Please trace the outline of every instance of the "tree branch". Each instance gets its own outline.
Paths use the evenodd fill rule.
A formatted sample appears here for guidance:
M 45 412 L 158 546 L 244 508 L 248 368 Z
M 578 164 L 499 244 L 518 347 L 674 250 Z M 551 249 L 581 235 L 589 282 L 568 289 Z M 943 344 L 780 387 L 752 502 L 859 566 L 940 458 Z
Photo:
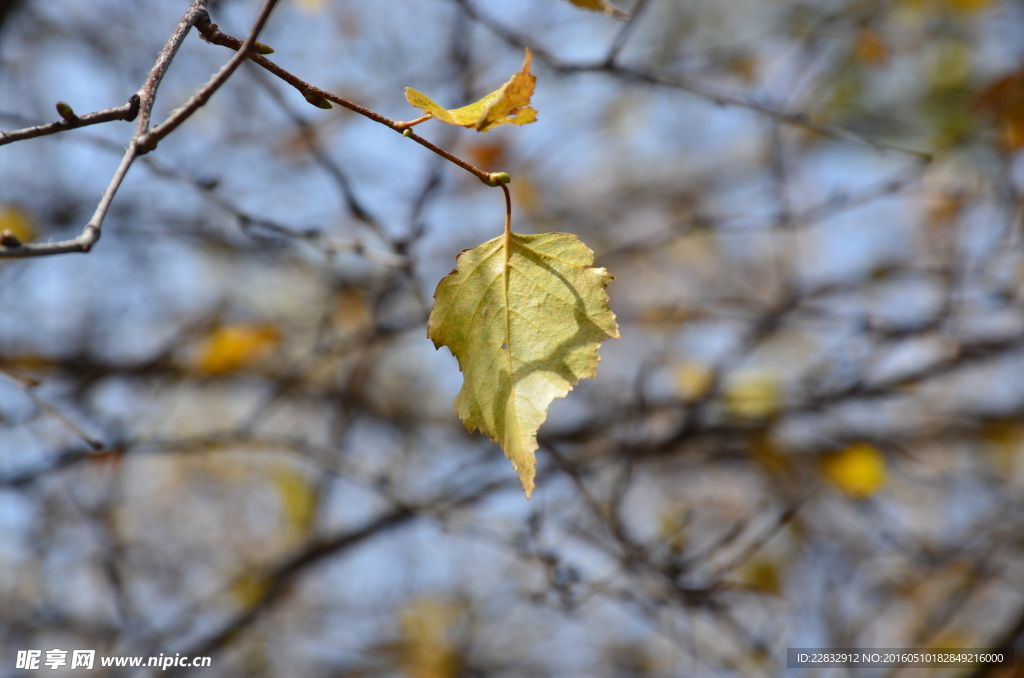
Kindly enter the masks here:
M 842 139 L 865 145 L 880 151 L 891 151 L 911 156 L 929 163 L 933 158 L 933 154 L 881 142 L 859 135 L 843 127 L 814 122 L 806 114 L 783 111 L 722 92 L 715 92 L 706 86 L 685 80 L 673 80 L 618 64 L 616 58 L 621 45 L 615 44 L 605 59 L 591 63 L 570 63 L 562 61 L 543 48 L 537 46 L 524 36 L 509 29 L 479 12 L 470 0 L 454 0 L 470 18 L 486 27 L 493 33 L 509 44 L 521 49 L 529 47 L 536 56 L 545 61 L 556 71 L 567 74 L 584 73 L 603 73 L 653 85 L 679 90 L 720 106 L 729 106 L 746 109 L 767 116 L 787 125 L 798 126 L 833 138 Z M 620 32 L 619 40 L 625 40 L 632 22 Z
M 278 0 L 266 0 L 238 55 L 234 57 L 183 106 L 175 111 L 166 121 L 153 130 L 149 129 L 157 91 L 160 83 L 190 29 L 203 17 L 209 19 L 206 7 L 207 0 L 192 0 L 191 4 L 160 53 L 137 96 L 139 100 L 136 131 L 119 165 L 90 220 L 77 238 L 53 243 L 4 243 L 0 248 L 0 258 L 25 258 L 79 252 L 88 253 L 101 236 L 102 224 L 116 193 L 135 159 L 155 148 L 158 142 L 169 134 L 204 104 L 224 83 L 237 68 L 253 45 Z
M 152 131 L 141 133 L 137 141 L 141 153 L 146 153 L 156 148 L 158 142 L 169 134 L 207 102 L 212 95 L 222 86 L 246 58 L 256 42 L 257 38 L 265 25 L 278 0 L 266 0 L 248 36 L 240 46 L 238 52 L 217 74 L 180 108 L 173 112 L 169 118 Z M 201 0 L 195 18 L 195 22 L 209 21 L 209 16 L 205 6 L 205 0 Z
M 136 119 L 140 108 L 140 98 L 138 94 L 133 94 L 129 99 L 128 103 L 122 106 L 89 113 L 81 116 L 72 115 L 62 120 L 50 123 L 7 132 L 0 132 L 0 146 L 23 140 L 45 136 L 76 128 L 117 120 L 132 121 Z
M 409 122 L 395 121 L 371 110 L 313 85 L 303 80 L 261 55 L 254 53 L 247 55 L 249 59 L 292 86 L 308 100 L 323 99 L 337 104 L 398 132 L 469 172 L 489 185 L 497 185 L 490 183 L 490 172 L 480 169 L 413 133 L 410 127 L 424 121 L 425 116 Z M 235 38 L 220 31 L 216 25 L 210 22 L 208 15 L 205 20 L 195 25 L 206 40 L 211 43 L 237 50 L 242 46 L 242 42 Z

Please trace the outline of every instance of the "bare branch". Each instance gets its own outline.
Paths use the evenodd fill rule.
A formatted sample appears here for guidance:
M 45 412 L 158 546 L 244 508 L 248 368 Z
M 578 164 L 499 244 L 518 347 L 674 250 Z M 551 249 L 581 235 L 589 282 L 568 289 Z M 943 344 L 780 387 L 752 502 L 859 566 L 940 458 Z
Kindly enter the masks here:
M 0 132 L 0 146 L 23 140 L 45 136 L 76 128 L 117 120 L 134 121 L 140 110 L 140 98 L 138 94 L 133 94 L 126 105 L 77 116 L 46 124 L 7 132 Z
M 234 57 L 186 103 L 155 129 L 141 134 L 137 141 L 140 153 L 147 153 L 155 148 L 160 140 L 169 134 L 207 102 L 212 95 L 220 88 L 241 64 L 252 49 L 259 35 L 279 0 L 266 0 L 249 34 Z M 208 22 L 209 17 L 205 7 L 205 0 L 201 0 L 202 7 L 197 10 L 196 22 L 201 21 L 204 16 Z
M 25 258 L 77 252 L 87 253 L 100 238 L 102 224 L 118 189 L 135 159 L 155 148 L 158 142 L 169 134 L 204 104 L 224 83 L 237 68 L 253 45 L 278 0 L 266 0 L 249 35 L 239 51 L 206 85 L 156 129 L 148 130 L 159 84 L 191 27 L 204 16 L 208 19 L 205 0 L 192 0 L 191 4 L 158 57 L 139 93 L 138 119 L 135 133 L 119 166 L 83 232 L 77 238 L 53 243 L 20 243 L 0 246 L 0 258 Z
M 802 127 L 824 135 L 865 145 L 880 151 L 890 151 L 912 156 L 926 162 L 931 162 L 933 154 L 881 142 L 862 136 L 842 127 L 814 122 L 805 113 L 793 113 L 776 109 L 770 106 L 746 100 L 734 95 L 714 91 L 703 85 L 680 79 L 673 80 L 616 63 L 616 57 L 621 46 L 617 42 L 606 58 L 594 63 L 570 63 L 562 61 L 546 50 L 525 37 L 509 29 L 479 12 L 470 0 L 454 0 L 471 18 L 485 26 L 504 41 L 520 49 L 529 47 L 536 56 L 545 61 L 555 70 L 566 74 L 585 73 L 605 73 L 648 84 L 679 90 L 715 104 L 747 109 L 767 116 L 785 124 Z M 634 24 L 630 22 L 620 34 L 620 41 L 629 36 L 626 31 Z
M 362 106 L 308 83 L 259 54 L 249 54 L 249 59 L 294 87 L 308 99 L 324 99 L 338 104 L 400 133 L 476 176 L 484 182 L 488 184 L 490 173 L 468 163 L 412 132 L 411 126 L 422 122 L 424 118 L 405 122 L 393 120 Z M 197 23 L 197 28 L 208 42 L 238 50 L 242 45 L 241 41 L 220 31 L 216 24 L 210 23 L 208 17 L 205 22 Z

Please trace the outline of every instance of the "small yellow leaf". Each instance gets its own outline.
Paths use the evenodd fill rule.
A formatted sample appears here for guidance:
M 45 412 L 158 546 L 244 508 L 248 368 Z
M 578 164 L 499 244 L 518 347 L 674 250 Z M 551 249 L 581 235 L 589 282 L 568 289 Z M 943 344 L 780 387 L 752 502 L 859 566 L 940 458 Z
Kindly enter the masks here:
M 266 324 L 232 325 L 218 327 L 207 336 L 199 351 L 196 363 L 197 369 L 210 375 L 222 375 L 236 371 L 267 356 L 277 348 L 280 343 L 280 331 L 275 326 Z
M 453 638 L 453 628 L 458 620 L 459 610 L 454 604 L 428 599 L 423 599 L 414 602 L 405 609 L 401 616 L 402 641 L 401 646 L 401 667 L 404 674 L 410 678 L 454 678 L 460 674 L 460 661 Z
M 489 143 L 486 142 L 477 144 L 467 149 L 467 154 L 470 161 L 476 166 L 489 171 L 493 170 L 502 165 L 505 157 L 505 144 L 500 140 Z
M 996 119 L 1001 145 L 1005 151 L 1011 152 L 1024 146 L 1024 71 L 1019 71 L 993 81 L 977 96 L 976 106 L 991 112 Z
M 827 457 L 823 462 L 821 470 L 823 477 L 851 497 L 864 498 L 872 496 L 884 486 L 887 478 L 887 465 L 884 455 L 875 447 L 866 443 L 857 443 Z
M 751 370 L 744 372 L 740 372 L 731 379 L 725 393 L 726 406 L 732 414 L 745 419 L 764 419 L 777 412 L 781 404 L 781 386 L 777 375 L 773 372 L 761 370 Z
M 980 11 L 991 5 L 991 0 L 946 0 L 946 4 L 953 9 L 965 13 L 971 13 Z
M 480 132 L 486 132 L 497 126 L 508 123 L 522 125 L 536 121 L 538 112 L 529 105 L 537 77 L 530 73 L 532 58 L 532 52 L 527 48 L 522 69 L 500 88 L 474 103 L 461 108 L 450 110 L 441 106 L 422 93 L 407 87 L 405 91 L 407 101 L 442 122 L 475 129 Z
M 367 302 L 363 294 L 353 288 L 346 288 L 337 294 L 334 301 L 332 317 L 339 330 L 346 335 L 360 335 L 372 330 L 374 326 L 374 311 Z
M 709 367 L 696 363 L 688 362 L 673 366 L 673 371 L 675 383 L 675 389 L 678 395 L 686 402 L 691 402 L 702 398 L 711 386 L 714 380 L 714 373 Z
M 886 61 L 889 56 L 889 49 L 883 38 L 876 32 L 865 29 L 860 31 L 856 37 L 854 45 L 854 54 L 857 59 L 865 63 L 874 64 L 880 64 Z
M 778 594 L 781 589 L 781 583 L 782 573 L 779 564 L 768 558 L 754 558 L 746 562 L 737 573 L 739 579 L 747 586 L 756 590 L 771 594 Z
M 252 574 L 248 574 L 242 576 L 235 581 L 230 590 L 233 596 L 243 608 L 248 609 L 258 605 L 263 599 L 268 589 L 269 582 L 265 577 Z
M 947 40 L 935 43 L 927 66 L 929 82 L 937 88 L 951 88 L 961 84 L 969 77 L 971 71 L 972 53 L 971 47 L 967 42 L 959 40 Z
M 308 534 L 314 525 L 319 501 L 319 494 L 315 486 L 311 485 L 304 475 L 289 467 L 283 467 L 274 471 L 272 478 L 273 485 L 279 496 L 283 513 L 289 524 L 300 534 Z
M 679 556 L 685 550 L 690 534 L 691 517 L 685 506 L 675 505 L 663 509 L 659 516 L 659 527 L 657 538 L 660 543 L 667 543 L 669 552 L 674 556 Z
M 31 242 L 35 237 L 35 229 L 33 228 L 32 221 L 28 214 L 23 210 L 17 207 L 9 206 L 10 207 L 0 208 L 0 234 L 4 231 L 10 231 L 20 242 L 24 243 Z
M 569 2 L 578 7 L 595 11 L 601 11 L 608 15 L 619 19 L 628 20 L 631 16 L 626 12 L 620 10 L 609 3 L 608 0 L 569 0 Z
M 324 10 L 326 6 L 326 0 L 296 0 L 296 3 L 302 11 L 308 14 L 315 14 Z

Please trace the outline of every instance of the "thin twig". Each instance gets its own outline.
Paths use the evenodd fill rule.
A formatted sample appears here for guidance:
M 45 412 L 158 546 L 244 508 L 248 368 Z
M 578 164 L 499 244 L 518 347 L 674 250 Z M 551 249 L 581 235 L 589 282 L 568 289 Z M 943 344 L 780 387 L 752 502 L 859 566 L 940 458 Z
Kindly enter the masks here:
M 135 133 L 118 168 L 103 195 L 93 215 L 79 236 L 73 239 L 51 243 L 27 243 L 10 246 L 0 246 L 0 258 L 25 258 L 78 252 L 87 253 L 100 238 L 102 224 L 116 193 L 132 164 L 139 154 L 138 139 L 147 131 L 159 83 L 188 32 L 205 8 L 206 0 L 192 0 L 191 4 L 160 53 L 138 95 L 140 100 Z
M 324 99 L 337 104 L 400 133 L 476 176 L 486 183 L 489 179 L 490 173 L 474 166 L 439 147 L 412 132 L 410 126 L 414 123 L 422 122 L 422 118 L 415 121 L 405 122 L 393 120 L 362 106 L 308 83 L 261 55 L 253 53 L 248 56 L 250 60 L 294 87 L 308 100 Z M 241 47 L 241 41 L 220 31 L 216 24 L 210 23 L 207 16 L 207 20 L 197 24 L 197 28 L 208 42 L 237 50 Z
M 648 3 L 648 0 L 639 0 L 627 22 L 619 31 L 605 60 L 606 65 L 613 65 L 619 53 L 625 45 L 630 35 L 634 29 L 640 17 Z
M 248 36 L 240 46 L 237 54 L 205 85 L 181 107 L 171 114 L 169 118 L 154 129 L 141 135 L 137 142 L 141 153 L 146 153 L 154 149 L 160 140 L 169 134 L 207 102 L 210 98 L 228 79 L 247 57 L 279 0 L 266 0 Z M 209 20 L 204 1 L 195 20 L 200 21 L 204 15 Z
M 205 0 L 193 0 L 158 57 L 138 94 L 140 100 L 135 133 L 117 169 L 91 218 L 79 236 L 73 239 L 52 243 L 26 243 L 0 247 L 0 258 L 22 258 L 79 252 L 89 252 L 100 237 L 102 224 L 116 193 L 135 159 L 155 148 L 159 141 L 168 135 L 197 110 L 221 87 L 242 62 L 256 40 L 278 0 L 266 0 L 246 40 L 239 44 L 240 50 L 214 77 L 163 123 L 153 130 L 149 129 L 155 97 L 161 81 L 190 29 L 204 17 L 209 21 Z
M 133 121 L 139 113 L 140 103 L 140 98 L 138 94 L 133 94 L 129 99 L 128 103 L 122 106 L 89 113 L 81 116 L 77 116 L 50 123 L 7 132 L 0 132 L 0 146 L 23 140 L 45 136 L 76 128 L 118 120 Z
M 66 428 L 77 436 L 95 451 L 101 451 L 105 449 L 104 444 L 89 435 L 80 427 L 58 409 L 34 392 L 35 388 L 39 385 L 38 381 L 20 376 L 1 367 L 0 374 L 4 375 L 19 386 L 23 392 L 33 403 L 37 408 L 57 420 Z
M 932 162 L 933 154 L 877 141 L 857 134 L 840 126 L 814 122 L 806 114 L 783 111 L 722 92 L 715 92 L 703 85 L 684 80 L 672 80 L 657 75 L 626 67 L 606 58 L 593 63 L 569 63 L 561 60 L 532 41 L 479 12 L 470 0 L 454 0 L 470 18 L 485 26 L 493 33 L 508 43 L 520 49 L 530 48 L 534 55 L 546 62 L 556 71 L 567 74 L 586 73 L 603 73 L 681 91 L 718 105 L 742 108 L 764 115 L 789 125 L 802 127 L 830 137 L 854 142 L 881 151 L 890 151 L 912 156 L 924 162 Z

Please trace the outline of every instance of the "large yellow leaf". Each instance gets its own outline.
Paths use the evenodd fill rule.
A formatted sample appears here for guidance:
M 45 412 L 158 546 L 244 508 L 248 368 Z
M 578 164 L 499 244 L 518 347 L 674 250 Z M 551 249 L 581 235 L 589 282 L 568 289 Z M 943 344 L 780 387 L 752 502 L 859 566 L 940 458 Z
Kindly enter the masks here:
M 624 11 L 620 10 L 609 3 L 608 0 L 568 0 L 574 5 L 586 9 L 597 11 L 601 11 L 611 16 L 621 19 L 629 19 L 630 15 Z
M 507 233 L 459 255 L 456 269 L 439 283 L 428 325 L 428 335 L 437 347 L 448 346 L 459 362 L 465 380 L 454 404 L 468 431 L 481 430 L 501 447 L 516 469 L 528 499 L 534 486 L 536 434 L 553 399 L 564 397 L 580 379 L 596 376 L 599 342 L 619 335 L 614 315 L 609 308 L 606 286 L 612 278 L 604 268 L 593 268 L 593 254 L 575 235 L 563 233 L 523 235 Z
M 474 103 L 464 107 L 452 110 L 446 109 L 415 89 L 405 88 L 407 101 L 440 121 L 486 132 L 492 128 L 507 123 L 522 125 L 536 121 L 538 112 L 529 105 L 534 88 L 536 77 L 530 73 L 532 54 L 527 48 L 522 69 L 516 73 L 500 88 Z

